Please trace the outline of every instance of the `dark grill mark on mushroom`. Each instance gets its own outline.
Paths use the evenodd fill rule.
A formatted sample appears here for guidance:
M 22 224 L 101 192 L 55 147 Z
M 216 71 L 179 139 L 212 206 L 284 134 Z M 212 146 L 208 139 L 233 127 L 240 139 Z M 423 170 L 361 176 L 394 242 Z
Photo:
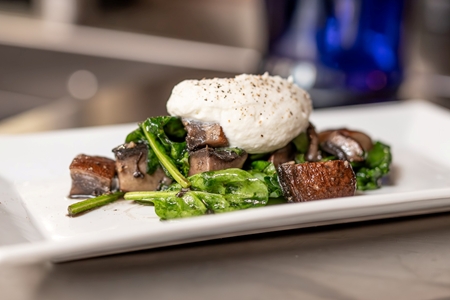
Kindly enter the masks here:
M 114 177 L 116 172 L 115 169 L 115 161 L 108 158 L 97 156 L 92 156 L 81 154 L 74 158 L 69 168 L 72 181 L 70 193 L 70 197 L 77 197 L 98 196 L 112 191 L 115 187 Z
M 120 189 L 125 192 L 132 191 L 146 191 L 156 190 L 163 179 L 164 179 L 165 175 L 162 169 L 158 168 L 153 174 L 147 174 L 147 168 L 148 146 L 143 143 L 135 144 L 137 143 L 129 142 L 131 143 L 121 145 L 113 149 L 116 159 L 115 163 L 119 181 Z
M 336 160 L 335 161 L 319 162 L 311 162 L 298 164 L 288 163 L 280 165 L 277 169 L 281 188 L 286 199 L 290 202 L 301 202 L 340 197 L 353 196 L 356 189 L 356 178 L 352 168 L 348 161 Z
M 224 133 L 222 128 L 219 124 L 215 123 L 204 123 L 186 120 L 183 120 L 183 123 L 187 132 L 186 140 L 187 144 L 187 148 L 192 151 L 206 146 L 215 147 L 226 147 L 230 145 Z
M 242 168 L 243 165 L 248 155 L 243 149 L 240 155 L 234 151 L 217 149 L 207 147 L 190 153 L 189 161 L 190 165 L 189 176 L 199 173 L 209 171 L 221 170 L 231 168 Z
M 139 163 L 141 160 L 143 156 L 143 152 L 140 152 L 138 156 L 135 161 L 135 170 L 133 174 L 133 177 L 136 178 L 143 178 L 145 176 L 143 172 L 140 171 L 139 167 Z

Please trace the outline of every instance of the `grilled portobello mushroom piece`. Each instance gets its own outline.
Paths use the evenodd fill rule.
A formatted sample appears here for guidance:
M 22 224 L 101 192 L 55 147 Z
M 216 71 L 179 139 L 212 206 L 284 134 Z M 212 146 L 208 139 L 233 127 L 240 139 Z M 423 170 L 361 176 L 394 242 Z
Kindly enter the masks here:
M 277 150 L 271 154 L 268 160 L 269 162 L 273 163 L 275 167 L 277 167 L 281 164 L 286 162 L 293 161 L 295 156 L 295 149 L 291 142 L 289 144 L 284 147 Z
M 187 144 L 187 148 L 192 151 L 208 146 L 216 148 L 221 147 L 226 147 L 230 145 L 225 135 L 221 126 L 217 123 L 206 123 L 188 120 L 184 119 L 183 124 L 187 132 L 186 140 Z
M 96 196 L 110 192 L 116 188 L 115 179 L 115 175 L 116 173 L 114 160 L 105 157 L 97 156 L 92 156 L 81 154 L 74 158 L 69 167 L 72 180 L 71 190 L 69 195 L 74 198 Z
M 319 162 L 308 162 L 299 164 L 287 163 L 280 165 L 277 169 L 279 178 L 279 182 L 285 197 L 289 202 L 301 202 L 340 197 L 353 196 L 356 189 L 356 178 L 352 168 L 348 161 L 338 160 L 333 161 Z
M 189 176 L 199 173 L 209 171 L 213 171 L 226 169 L 231 168 L 242 168 L 246 159 L 248 155 L 244 150 L 240 149 L 238 151 L 234 151 L 229 149 L 211 148 L 207 146 L 204 148 L 190 153 L 189 161 L 190 165 Z
M 119 146 L 113 149 L 116 159 L 115 166 L 116 166 L 119 182 L 120 190 L 125 192 L 136 191 L 152 191 L 157 189 L 162 181 L 165 179 L 165 174 L 161 167 L 158 167 L 153 174 L 147 174 L 147 170 L 148 166 L 147 162 L 148 156 L 148 146 L 143 143 L 138 143 L 130 142 Z
M 319 135 L 320 146 L 322 150 L 333 155 L 342 160 L 347 160 L 351 162 L 360 162 L 365 160 L 366 153 L 372 149 L 373 143 L 370 137 L 364 133 L 359 131 L 354 131 L 343 128 L 341 129 L 322 131 Z

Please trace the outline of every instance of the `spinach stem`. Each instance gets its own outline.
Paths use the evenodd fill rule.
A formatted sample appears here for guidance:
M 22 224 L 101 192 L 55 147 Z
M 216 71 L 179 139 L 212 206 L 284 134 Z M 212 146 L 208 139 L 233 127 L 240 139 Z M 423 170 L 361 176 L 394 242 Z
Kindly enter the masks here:
M 173 163 L 168 156 L 159 149 L 155 136 L 145 128 L 145 125 L 141 124 L 142 131 L 143 131 L 148 141 L 150 146 L 153 150 L 161 163 L 178 183 L 184 188 L 188 188 L 191 184 L 180 172 Z
M 146 200 L 157 197 L 163 197 L 174 196 L 179 192 L 177 191 L 139 191 L 137 192 L 128 192 L 124 195 L 124 199 L 127 200 Z
M 108 194 L 104 194 L 100 196 L 93 198 L 81 201 L 71 205 L 68 208 L 68 212 L 69 216 L 74 216 L 83 212 L 97 208 L 113 202 L 117 200 L 125 194 L 122 192 L 113 192 L 115 193 Z
M 126 200 L 133 200 L 144 201 L 150 200 L 153 198 L 160 198 L 177 196 L 181 192 L 179 191 L 138 191 L 136 192 L 129 192 L 125 193 L 124 198 Z M 192 193 L 198 195 L 205 195 L 212 194 L 214 193 L 210 193 L 201 191 L 194 191 L 190 190 L 189 193 Z

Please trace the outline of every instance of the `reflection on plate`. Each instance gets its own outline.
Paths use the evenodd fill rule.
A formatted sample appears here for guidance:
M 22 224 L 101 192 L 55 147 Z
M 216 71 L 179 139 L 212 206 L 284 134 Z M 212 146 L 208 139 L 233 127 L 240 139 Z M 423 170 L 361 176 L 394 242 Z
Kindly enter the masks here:
M 391 174 L 383 188 L 376 191 L 361 193 L 353 197 L 294 204 L 288 204 L 166 222 L 160 222 L 152 207 L 136 205 L 127 201 L 120 201 L 75 218 L 66 217 L 67 206 L 75 201 L 66 198 L 70 185 L 70 180 L 68 167 L 72 158 L 81 153 L 113 157 L 111 149 L 122 142 L 127 133 L 135 128 L 135 124 L 53 132 L 29 135 L 9 136 L 0 136 L 1 149 L 0 192 L 0 225 L 8 230 L 8 238 L 0 241 L 0 262 L 52 260 L 62 261 L 208 239 L 324 224 L 329 224 L 428 212 L 450 210 L 450 134 L 441 128 L 450 128 L 450 113 L 423 101 L 407 101 L 407 102 L 360 106 L 345 108 L 320 110 L 313 113 L 312 121 L 319 130 L 340 127 L 346 127 L 365 131 L 375 139 L 391 144 L 394 161 Z

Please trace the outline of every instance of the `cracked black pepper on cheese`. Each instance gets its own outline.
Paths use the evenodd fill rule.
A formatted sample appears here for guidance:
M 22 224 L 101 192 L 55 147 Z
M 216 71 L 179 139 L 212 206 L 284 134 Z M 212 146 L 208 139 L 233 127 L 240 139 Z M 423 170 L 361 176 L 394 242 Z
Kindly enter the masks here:
M 311 99 L 308 93 L 292 82 L 292 78 L 284 79 L 279 76 L 270 76 L 266 73 L 262 75 L 249 75 L 245 74 L 239 75 L 234 78 L 220 78 L 197 80 L 185 80 L 175 86 L 167 103 L 167 110 L 171 115 L 191 120 L 219 123 L 222 127 L 231 147 L 239 147 L 252 154 L 270 152 L 283 147 L 307 128 L 312 107 Z

